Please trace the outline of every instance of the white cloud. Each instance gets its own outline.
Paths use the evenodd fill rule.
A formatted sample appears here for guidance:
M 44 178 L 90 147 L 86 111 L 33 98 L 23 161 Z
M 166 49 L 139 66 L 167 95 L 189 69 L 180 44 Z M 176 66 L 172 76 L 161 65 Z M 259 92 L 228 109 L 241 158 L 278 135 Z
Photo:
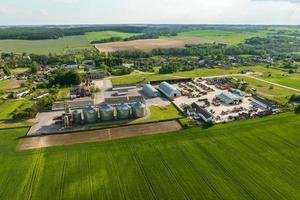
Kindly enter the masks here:
M 9 24 L 18 24 L 26 22 L 28 24 L 44 24 L 89 23 L 187 23 L 204 24 L 208 23 L 215 24 L 300 24 L 300 4 L 296 3 L 300 0 L 205 0 L 85 0 L 27 0 L 26 4 L 22 4 L 21 0 L 14 0 L 1 3 L 0 13 L 7 18 L 0 17 L 0 24 L 8 23 Z M 37 18 L 36 14 L 43 16 L 41 19 Z

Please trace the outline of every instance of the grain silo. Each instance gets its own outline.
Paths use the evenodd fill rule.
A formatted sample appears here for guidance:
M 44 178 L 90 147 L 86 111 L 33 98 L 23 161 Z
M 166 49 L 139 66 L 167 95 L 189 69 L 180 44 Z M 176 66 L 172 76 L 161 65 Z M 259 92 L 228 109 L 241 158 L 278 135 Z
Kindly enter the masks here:
M 132 105 L 132 110 L 133 116 L 137 118 L 141 118 L 145 116 L 146 116 L 146 105 L 140 102 L 137 102 Z
M 76 111 L 73 111 L 73 119 L 74 123 L 79 124 L 82 122 L 82 112 L 78 110 L 74 110 Z
M 117 118 L 120 119 L 128 119 L 130 116 L 131 107 L 126 103 L 121 103 L 123 104 L 119 104 L 116 109 L 117 111 Z
M 91 106 L 87 106 L 87 107 L 83 109 L 84 121 L 87 123 L 93 123 L 97 122 L 98 118 L 98 114 L 96 110 L 96 109 Z
M 99 106 L 99 110 L 100 118 L 102 121 L 109 121 L 114 119 L 114 109 L 111 105 L 107 104 Z

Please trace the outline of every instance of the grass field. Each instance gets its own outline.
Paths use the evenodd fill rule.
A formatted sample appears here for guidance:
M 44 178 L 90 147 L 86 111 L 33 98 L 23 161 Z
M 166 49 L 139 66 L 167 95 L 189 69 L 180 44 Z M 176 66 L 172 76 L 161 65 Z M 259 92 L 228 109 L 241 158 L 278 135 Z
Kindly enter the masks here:
M 209 29 L 207 30 L 197 30 L 179 33 L 177 37 L 177 38 L 188 37 L 199 37 L 216 42 L 231 44 L 237 44 L 242 43 L 247 39 L 253 37 L 266 37 L 268 33 L 267 31 L 247 32 L 236 31 L 217 30 Z
M 99 32 L 89 32 L 85 34 L 86 37 L 89 42 L 103 40 L 103 39 L 107 39 L 113 37 L 127 38 L 133 36 L 138 35 L 140 34 L 128 33 L 123 32 L 109 31 L 103 31 Z
M 269 78 L 265 78 L 266 80 L 276 83 L 281 84 L 286 86 L 291 87 L 298 89 L 300 89 L 300 74 L 296 74 L 294 75 L 290 75 L 282 77 Z
M 7 90 L 16 89 L 20 87 L 22 85 L 20 84 L 26 81 L 20 80 L 14 80 L 6 79 L 8 80 L 4 80 L 0 81 L 0 90 Z
M 55 53 L 59 54 L 63 53 L 66 49 L 80 48 L 87 47 L 91 47 L 91 46 L 88 41 L 84 35 L 80 36 L 68 36 L 54 40 L 0 40 L 0 51 L 9 52 L 22 53 L 24 52 L 29 53 L 44 54 Z
M 0 120 L 11 119 L 12 117 L 13 112 L 25 102 L 25 100 L 7 100 L 3 101 L 0 101 Z
M 140 84 L 145 83 L 149 81 L 163 80 L 166 79 L 171 80 L 169 79 L 174 79 L 178 78 L 178 77 L 171 75 L 152 74 L 145 74 L 135 73 L 135 72 L 128 75 L 121 76 L 113 78 L 112 77 L 112 81 L 113 85 L 126 84 Z
M 280 87 L 263 82 L 259 80 L 254 79 L 250 77 L 240 76 L 234 76 L 237 78 L 241 79 L 245 81 L 249 84 L 249 88 L 253 88 L 256 89 L 256 92 L 258 95 L 271 100 L 275 101 L 279 103 L 284 104 L 288 103 L 289 100 L 291 96 L 297 92 L 291 90 Z
M 1 190 L 0 199 L 140 199 L 264 199 L 299 199 L 300 175 L 299 161 L 300 157 L 300 150 L 299 146 L 300 138 L 298 133 L 300 126 L 300 116 L 289 113 L 270 117 L 216 126 L 207 130 L 191 129 L 174 133 L 125 139 L 107 142 L 94 143 L 27 151 L 21 152 L 16 152 L 17 138 L 23 135 L 28 129 L 0 130 L 0 160 L 1 164 L 0 173 L 1 178 L 0 183 Z
M 0 122 L 0 130 L 3 129 L 21 128 L 28 127 L 32 126 L 32 123 L 25 121 L 21 121 L 23 122 Z

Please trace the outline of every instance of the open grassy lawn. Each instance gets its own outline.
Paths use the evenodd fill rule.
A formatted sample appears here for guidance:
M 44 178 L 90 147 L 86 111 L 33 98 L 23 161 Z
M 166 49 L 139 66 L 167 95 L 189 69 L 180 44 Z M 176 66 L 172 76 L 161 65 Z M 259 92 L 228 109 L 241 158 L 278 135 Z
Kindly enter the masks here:
M 30 122 L 24 121 L 20 121 L 22 122 L 0 122 L 0 130 L 3 129 L 21 128 L 33 126 L 31 125 L 34 125 Z
M 145 83 L 149 81 L 163 80 L 167 79 L 168 80 L 179 78 L 178 77 L 171 75 L 153 74 L 147 74 L 135 73 L 135 72 L 128 75 L 121 76 L 112 78 L 112 81 L 113 85 L 126 84 L 141 84 Z
M 81 36 L 68 36 L 54 40 L 0 40 L 0 51 L 9 52 L 22 53 L 24 52 L 29 53 L 44 54 L 55 53 L 60 54 L 62 53 L 66 50 L 70 48 L 71 49 L 76 48 L 91 47 L 91 46 L 88 41 L 84 35 L 79 35 Z
M 257 65 L 259 66 L 243 66 L 224 68 L 211 68 L 213 69 L 206 68 L 200 69 L 196 69 L 192 71 L 180 72 L 173 73 L 172 75 L 185 77 L 189 77 L 193 78 L 196 77 L 200 77 L 215 76 L 222 75 L 237 74 L 243 71 L 259 72 L 260 73 L 264 75 L 266 75 L 270 73 L 275 74 L 287 74 L 287 73 L 277 69 L 267 68 L 263 66 Z
M 173 133 L 124 139 L 120 140 L 43 149 L 20 152 L 16 152 L 17 138 L 23 136 L 28 129 L 0 130 L 0 175 L 1 199 L 143 199 L 281 199 L 299 199 L 300 175 L 300 169 L 299 165 L 300 153 L 299 142 L 300 116 L 289 113 L 265 118 L 219 125 L 207 130 L 193 129 Z
M 291 87 L 298 89 L 300 89 L 300 74 L 296 74 L 294 75 L 289 75 L 282 77 L 276 77 L 266 78 L 266 80 L 276 83 L 281 84 L 286 86 Z
M 216 42 L 231 44 L 237 44 L 242 43 L 247 39 L 253 37 L 266 37 L 268 33 L 267 31 L 246 32 L 238 31 L 232 31 L 213 29 L 209 29 L 207 30 L 196 30 L 185 32 L 179 33 L 177 37 L 179 38 L 184 37 L 200 37 Z
M 0 120 L 11 119 L 12 117 L 13 112 L 22 105 L 25 101 L 25 100 L 21 99 L 23 100 L 10 100 L 0 101 Z
M 19 88 L 22 85 L 20 84 L 26 81 L 20 80 L 13 80 L 8 79 L 0 81 L 0 90 L 10 90 Z
M 91 129 L 95 129 L 111 127 L 116 127 L 120 126 L 137 124 L 148 123 L 161 121 L 172 120 L 176 119 L 183 118 L 183 116 L 177 109 L 173 104 L 169 104 L 171 105 L 163 106 L 150 106 L 150 108 L 149 109 L 151 114 L 150 114 L 149 118 L 145 119 L 135 119 L 131 121 L 125 121 L 109 122 L 93 124 L 89 125 L 90 130 Z
M 107 39 L 113 37 L 127 38 L 135 35 L 139 35 L 140 34 L 130 33 L 121 32 L 113 31 L 102 31 L 98 32 L 88 32 L 85 34 L 87 39 L 89 42 L 103 40 L 103 39 Z
M 132 123 L 142 123 L 159 121 L 175 119 L 181 118 L 183 117 L 181 113 L 177 110 L 173 104 L 169 104 L 171 105 L 163 106 L 152 106 L 149 108 L 151 113 L 151 114 L 150 118 L 143 120 L 137 120 Z
M 234 76 L 237 78 L 241 79 L 245 81 L 249 84 L 249 88 L 253 88 L 256 89 L 257 96 L 258 95 L 268 99 L 275 101 L 279 103 L 284 104 L 288 103 L 289 100 L 291 96 L 297 92 L 291 90 L 276 86 L 263 82 L 259 80 L 254 79 L 250 77 L 240 76 Z

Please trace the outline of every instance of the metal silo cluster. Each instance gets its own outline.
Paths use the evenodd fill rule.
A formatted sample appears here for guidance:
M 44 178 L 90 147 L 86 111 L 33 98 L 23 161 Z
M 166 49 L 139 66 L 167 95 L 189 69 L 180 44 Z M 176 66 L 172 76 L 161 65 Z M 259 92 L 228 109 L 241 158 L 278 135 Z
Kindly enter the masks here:
M 145 116 L 147 112 L 145 103 L 140 102 L 136 102 L 131 105 L 124 103 L 118 104 L 115 108 L 111 105 L 107 104 L 101 105 L 97 107 L 90 106 L 90 105 L 86 107 L 81 111 L 77 110 L 73 111 L 72 116 L 73 120 L 75 124 L 80 124 L 84 123 L 88 124 L 95 123 L 99 121 L 111 121 L 116 119 L 117 120 L 123 120 L 128 119 L 133 117 L 136 118 L 141 118 Z

